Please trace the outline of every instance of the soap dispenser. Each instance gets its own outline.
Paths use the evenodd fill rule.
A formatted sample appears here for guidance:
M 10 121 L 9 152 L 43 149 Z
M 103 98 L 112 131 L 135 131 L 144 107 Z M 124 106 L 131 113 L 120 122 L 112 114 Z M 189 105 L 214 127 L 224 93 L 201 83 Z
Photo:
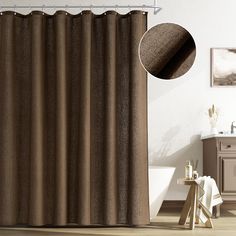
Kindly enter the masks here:
M 187 164 L 185 167 L 185 179 L 189 180 L 192 179 L 193 169 L 190 161 L 188 159 Z

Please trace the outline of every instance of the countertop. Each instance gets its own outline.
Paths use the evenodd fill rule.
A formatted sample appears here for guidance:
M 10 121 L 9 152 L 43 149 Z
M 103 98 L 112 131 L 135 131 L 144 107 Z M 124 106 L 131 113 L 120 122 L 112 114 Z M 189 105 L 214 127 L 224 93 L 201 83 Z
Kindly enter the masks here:
M 212 138 L 236 138 L 236 133 L 232 134 L 228 133 L 222 134 L 218 133 L 220 134 L 213 134 L 203 135 L 201 136 L 201 140 Z

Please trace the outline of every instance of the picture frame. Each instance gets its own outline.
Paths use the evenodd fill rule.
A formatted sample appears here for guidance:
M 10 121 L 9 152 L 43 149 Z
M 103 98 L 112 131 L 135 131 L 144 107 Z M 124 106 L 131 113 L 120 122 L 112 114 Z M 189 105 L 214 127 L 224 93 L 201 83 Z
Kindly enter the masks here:
M 236 48 L 230 47 L 223 47 L 221 48 L 211 48 L 211 86 L 214 87 L 236 87 Z

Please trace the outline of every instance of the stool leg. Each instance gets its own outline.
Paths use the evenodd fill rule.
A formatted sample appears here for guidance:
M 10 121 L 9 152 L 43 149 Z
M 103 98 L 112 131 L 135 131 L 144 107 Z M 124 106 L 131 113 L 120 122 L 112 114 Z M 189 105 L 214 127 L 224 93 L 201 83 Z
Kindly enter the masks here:
M 200 222 L 200 220 L 198 216 L 196 214 L 196 217 L 195 224 L 199 224 Z
M 199 216 L 197 214 L 197 210 L 200 208 L 198 199 L 197 197 L 197 201 L 196 212 L 196 217 L 195 224 L 199 224 L 200 222 Z M 197 196 L 198 198 L 198 194 L 197 192 Z
M 211 217 L 205 210 L 204 207 L 201 207 L 201 209 L 204 214 L 207 218 L 208 219 L 205 223 L 205 226 L 209 228 L 213 228 L 213 225 Z
M 200 223 L 200 219 L 198 215 L 197 214 L 197 210 L 198 210 L 200 206 L 199 205 L 198 192 L 199 190 L 197 185 L 197 189 L 196 198 L 197 196 L 196 203 L 196 217 L 195 224 L 199 224 Z
M 193 189 L 192 198 L 191 205 L 190 220 L 190 228 L 191 230 L 195 228 L 195 221 L 196 215 L 197 199 L 197 192 L 198 186 L 197 184 L 193 184 Z
M 205 222 L 205 226 L 209 228 L 213 228 L 212 218 L 211 220 L 211 218 L 207 218 L 209 219 Z
M 190 211 L 191 205 L 192 194 L 193 190 L 193 186 L 191 186 L 186 199 L 184 206 L 182 210 L 181 215 L 179 220 L 179 224 L 182 225 L 184 225 L 186 223 L 187 219 L 188 216 Z
M 216 213 L 215 211 L 215 217 L 218 218 L 220 217 L 220 206 L 222 205 L 217 205 L 215 208 Z

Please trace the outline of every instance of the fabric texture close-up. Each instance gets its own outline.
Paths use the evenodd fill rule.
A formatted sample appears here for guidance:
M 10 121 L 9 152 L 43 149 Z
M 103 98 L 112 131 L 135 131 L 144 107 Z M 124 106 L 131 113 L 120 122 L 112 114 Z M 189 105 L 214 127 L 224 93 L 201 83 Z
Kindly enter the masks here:
M 122 16 L 113 10 L 97 16 L 90 11 L 84 11 L 76 16 L 63 11 L 58 11 L 53 16 L 37 11 L 24 15 L 8 11 L 0 15 L 0 165 L 0 225 L 13 225 L 20 224 L 37 226 L 44 225 L 60 226 L 73 224 L 82 225 L 136 225 L 149 224 L 147 144 L 147 82 L 146 73 L 139 62 L 138 47 L 140 40 L 146 29 L 146 15 L 141 11 L 134 11 Z
M 196 48 L 195 43 L 191 35 L 187 30 L 180 26 L 176 24 L 168 23 L 163 23 L 153 27 L 145 33 L 141 41 L 139 51 L 140 55 L 140 59 L 145 69 L 150 73 L 156 77 L 163 79 L 174 79 L 183 75 L 190 69 L 194 62 L 196 54 Z

